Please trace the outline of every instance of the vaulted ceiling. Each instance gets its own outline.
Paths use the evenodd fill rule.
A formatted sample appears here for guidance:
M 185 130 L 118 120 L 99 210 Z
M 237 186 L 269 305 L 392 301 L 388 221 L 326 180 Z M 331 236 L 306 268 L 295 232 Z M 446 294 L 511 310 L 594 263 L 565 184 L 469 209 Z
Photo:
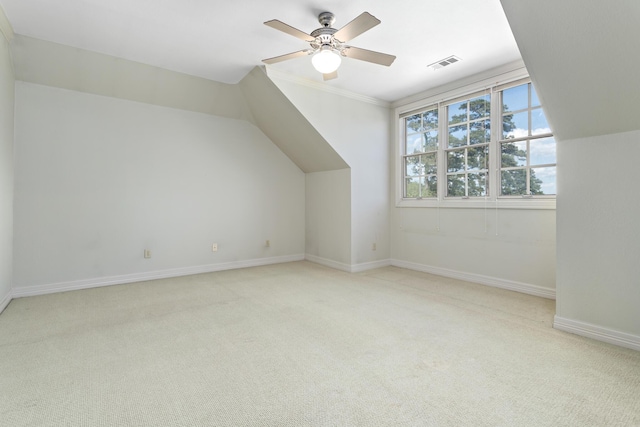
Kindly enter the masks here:
M 17 34 L 102 53 L 224 83 L 237 83 L 264 59 L 308 48 L 304 41 L 263 25 L 266 20 L 277 19 L 307 33 L 319 27 L 317 17 L 320 12 L 329 11 L 336 15 L 335 28 L 340 28 L 366 10 L 383 22 L 351 41 L 349 45 L 394 55 L 398 58 L 389 68 L 349 58 L 344 59 L 337 79 L 323 83 L 321 75 L 312 68 L 309 57 L 305 56 L 269 66 L 272 70 L 385 101 L 393 101 L 520 59 L 520 55 L 499 0 L 403 0 L 399 2 L 384 0 L 355 0 L 347 2 L 335 0 L 237 0 L 228 2 L 197 0 L 0 0 L 3 9 Z M 462 61 L 435 71 L 427 65 L 452 55 L 459 57 Z
M 564 140 L 622 132 L 640 129 L 640 85 L 638 81 L 640 74 L 640 38 L 637 33 L 640 22 L 640 0 L 593 1 L 577 0 L 538 0 L 534 1 L 502 0 L 503 6 L 518 43 L 527 69 L 531 75 L 554 133 L 559 140 Z

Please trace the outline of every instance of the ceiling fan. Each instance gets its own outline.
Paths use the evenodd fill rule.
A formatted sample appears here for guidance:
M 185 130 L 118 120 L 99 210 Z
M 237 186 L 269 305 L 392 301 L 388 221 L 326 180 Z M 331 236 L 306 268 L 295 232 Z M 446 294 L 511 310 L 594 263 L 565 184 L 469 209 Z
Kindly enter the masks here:
M 306 55 L 312 55 L 312 63 L 315 69 L 323 74 L 323 80 L 330 80 L 337 77 L 337 69 L 340 65 L 342 57 L 352 58 L 386 66 L 390 66 L 396 58 L 395 56 L 346 45 L 345 43 L 381 23 L 381 21 L 366 11 L 338 30 L 331 27 L 335 21 L 335 15 L 330 12 L 321 12 L 318 17 L 321 27 L 308 34 L 278 20 L 271 20 L 263 23 L 266 25 L 308 42 L 311 48 L 263 60 L 267 64 L 272 64 Z

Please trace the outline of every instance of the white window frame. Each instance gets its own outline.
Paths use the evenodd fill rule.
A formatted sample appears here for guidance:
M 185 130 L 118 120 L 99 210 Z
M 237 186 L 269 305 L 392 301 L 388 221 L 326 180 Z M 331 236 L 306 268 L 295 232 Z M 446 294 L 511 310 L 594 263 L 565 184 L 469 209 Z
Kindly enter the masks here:
M 465 179 L 468 174 L 473 172 L 466 169 L 467 161 L 465 157 L 465 169 L 462 173 L 458 172 L 448 172 L 448 160 L 447 156 L 449 152 L 472 148 L 475 145 L 463 145 L 459 147 L 449 147 L 448 141 L 449 129 L 448 117 L 449 107 L 463 101 L 470 101 L 476 98 L 490 95 L 490 102 L 493 100 L 490 91 L 485 90 L 473 93 L 465 96 L 448 100 L 442 104 L 441 113 L 445 119 L 440 124 L 440 131 L 442 135 L 441 146 L 441 151 L 443 151 L 443 161 L 442 165 L 444 178 L 442 197 L 450 200 L 480 198 L 484 199 L 488 196 L 467 196 L 468 189 L 467 182 L 465 182 L 465 196 L 452 196 L 448 194 L 448 177 L 451 175 L 465 175 Z M 488 147 L 489 152 L 487 156 L 488 161 L 485 178 L 491 185 L 490 168 L 491 147 L 493 138 L 493 132 L 489 141 L 480 145 Z M 470 125 L 473 121 L 466 121 L 462 124 Z M 490 111 L 489 118 L 493 117 L 493 111 Z M 485 191 L 490 193 L 490 184 Z M 474 121 L 487 120 L 485 118 Z M 468 140 L 471 134 L 467 134 Z
M 530 82 L 525 68 L 515 70 L 504 72 L 498 76 L 486 78 L 460 87 L 442 91 L 431 95 L 427 93 L 419 100 L 397 106 L 395 110 L 395 125 L 396 145 L 394 164 L 396 207 L 488 208 L 503 209 L 556 209 L 556 197 L 552 195 L 529 197 L 499 196 L 500 188 L 500 142 L 502 131 L 501 126 L 494 125 L 501 121 L 501 97 L 499 91 L 511 87 Z M 446 116 L 446 106 L 461 100 L 473 98 L 483 91 L 488 91 L 491 95 L 491 111 L 492 125 L 489 149 L 488 195 L 483 197 L 446 197 L 446 153 L 445 148 L 448 118 Z M 439 109 L 439 134 L 437 198 L 403 199 L 405 173 L 404 169 L 405 131 L 404 118 L 412 114 L 427 110 L 437 105 Z
M 438 133 L 438 145 L 435 150 L 433 150 L 410 153 L 405 153 L 406 146 L 404 146 L 401 154 L 402 186 L 404 195 L 404 189 L 406 179 L 412 177 L 419 178 L 424 178 L 426 183 L 427 177 L 435 176 L 437 184 L 437 192 L 439 195 L 439 183 L 440 179 L 439 174 L 439 167 L 441 160 L 441 155 L 439 147 L 441 135 L 440 136 L 441 128 L 440 117 L 438 114 L 438 125 L 435 129 Z M 436 174 L 426 173 L 409 176 L 406 173 L 406 159 L 410 157 L 420 156 L 434 154 L 436 158 L 436 166 L 437 170 Z M 406 123 L 404 119 L 419 114 L 435 110 L 439 111 L 440 109 L 438 105 L 432 105 L 415 112 L 410 112 L 402 115 L 401 121 L 405 127 L 403 130 L 403 137 L 406 144 Z M 433 128 L 427 129 L 422 128 L 417 132 L 411 134 L 416 135 L 433 131 Z M 427 199 L 431 199 L 431 197 L 420 194 L 416 200 Z
M 502 110 L 503 100 L 503 91 L 512 88 L 526 84 L 530 84 L 531 80 L 527 78 L 499 86 L 495 89 L 498 97 L 500 120 L 500 131 L 496 134 L 497 139 L 498 161 L 498 198 L 526 198 L 555 199 L 556 194 L 542 195 L 502 195 L 501 182 L 502 177 L 501 174 L 503 170 L 525 170 L 527 189 L 530 185 L 530 178 L 531 170 L 535 168 L 550 167 L 557 167 L 557 162 L 552 164 L 541 164 L 531 165 L 530 152 L 530 145 L 531 141 L 540 140 L 551 137 L 554 137 L 553 133 L 544 133 L 524 136 L 519 138 L 509 139 L 504 139 L 502 132 L 502 116 L 504 115 Z M 502 167 L 501 151 L 503 143 L 514 143 L 516 142 L 526 142 L 527 146 L 527 164 L 521 167 L 507 168 Z M 531 107 L 531 94 L 529 91 L 528 96 L 528 105 L 526 109 L 511 112 L 510 114 L 516 114 L 527 111 L 528 115 L 528 130 L 531 131 L 531 116 L 533 111 L 541 107 Z M 529 86 L 528 90 L 532 89 Z

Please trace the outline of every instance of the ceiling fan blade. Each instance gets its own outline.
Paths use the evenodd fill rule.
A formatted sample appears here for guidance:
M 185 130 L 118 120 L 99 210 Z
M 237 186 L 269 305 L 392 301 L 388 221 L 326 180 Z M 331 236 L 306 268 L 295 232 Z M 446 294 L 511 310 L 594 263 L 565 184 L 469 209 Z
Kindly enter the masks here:
M 268 26 L 286 33 L 295 37 L 299 38 L 308 42 L 314 40 L 314 38 L 308 34 L 304 33 L 304 32 L 293 27 L 278 20 L 271 20 L 263 23 Z
M 335 72 L 323 74 L 323 80 L 325 81 L 334 79 L 338 77 L 338 75 L 337 71 L 333 71 Z
M 386 66 L 390 66 L 396 58 L 395 56 L 382 53 L 359 48 L 350 46 L 346 46 L 343 52 L 345 56 L 349 58 L 356 59 L 373 63 Z
M 363 13 L 347 24 L 334 34 L 334 38 L 335 38 L 344 43 L 354 38 L 377 25 L 381 23 L 381 21 L 367 12 L 363 12 Z
M 284 61 L 302 56 L 308 55 L 308 51 L 306 50 L 301 50 L 303 51 L 299 51 L 279 56 L 262 60 L 262 62 L 266 63 L 267 64 L 272 64 Z

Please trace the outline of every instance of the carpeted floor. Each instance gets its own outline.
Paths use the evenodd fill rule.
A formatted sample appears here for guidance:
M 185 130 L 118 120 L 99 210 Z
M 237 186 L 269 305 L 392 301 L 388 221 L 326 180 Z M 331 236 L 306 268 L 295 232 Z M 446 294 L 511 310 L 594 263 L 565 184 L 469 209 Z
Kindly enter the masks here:
M 21 426 L 640 426 L 640 353 L 551 329 L 555 301 L 392 267 L 352 275 L 307 262 L 298 262 L 17 299 L 0 315 L 0 426 Z

